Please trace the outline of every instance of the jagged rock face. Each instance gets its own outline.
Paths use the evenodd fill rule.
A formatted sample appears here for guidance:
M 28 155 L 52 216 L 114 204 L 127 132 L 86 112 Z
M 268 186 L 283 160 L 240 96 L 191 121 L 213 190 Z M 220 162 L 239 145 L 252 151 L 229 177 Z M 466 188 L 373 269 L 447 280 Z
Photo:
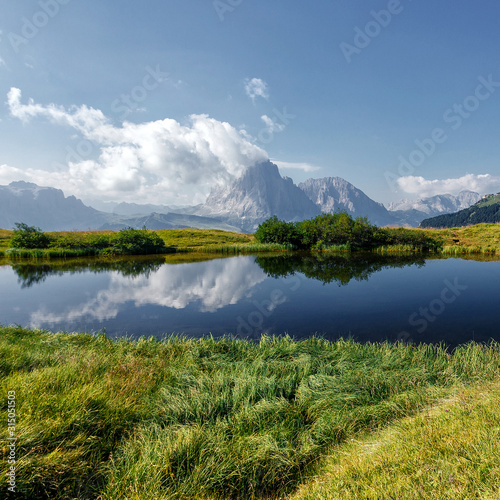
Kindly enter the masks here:
M 467 190 L 463 190 L 456 197 L 450 194 L 438 195 L 422 199 L 414 200 L 402 200 L 388 205 L 389 211 L 406 211 L 415 210 L 422 213 L 426 216 L 450 213 L 464 209 L 469 207 L 481 199 L 481 197 L 478 193 Z
M 105 222 L 105 215 L 90 207 L 85 206 L 82 202 L 73 196 L 65 197 L 61 190 L 49 187 L 41 187 L 35 184 L 22 181 L 18 181 L 5 186 L 0 186 L 0 227 L 6 229 L 12 229 L 17 221 L 40 227 L 43 231 L 96 228 Z
M 319 179 L 309 179 L 303 182 L 298 185 L 305 193 L 318 207 L 322 212 L 331 213 L 344 211 L 355 217 L 360 216 L 367 216 L 370 222 L 379 225 L 384 225 L 393 224 L 398 221 L 391 215 L 383 205 L 373 200 L 360 190 L 347 181 L 339 177 L 326 177 Z
M 200 214 L 221 216 L 231 221 L 239 219 L 241 227 L 246 230 L 254 230 L 260 222 L 274 215 L 281 219 L 292 221 L 303 220 L 317 215 L 321 212 L 302 191 L 293 182 L 290 178 L 281 176 L 276 165 L 268 161 L 254 165 L 248 168 L 243 175 L 228 186 L 219 188 L 213 189 L 203 207 L 198 213 Z
M 464 190 L 459 193 L 457 197 L 458 203 L 457 210 L 461 210 L 469 207 L 478 202 L 482 197 L 479 193 L 467 190 Z

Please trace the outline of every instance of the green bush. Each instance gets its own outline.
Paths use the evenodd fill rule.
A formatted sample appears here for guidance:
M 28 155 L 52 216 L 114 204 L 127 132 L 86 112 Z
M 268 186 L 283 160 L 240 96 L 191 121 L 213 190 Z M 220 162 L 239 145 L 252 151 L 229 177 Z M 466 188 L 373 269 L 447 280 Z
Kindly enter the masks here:
M 301 234 L 302 240 L 302 245 L 307 248 L 314 247 L 320 249 L 335 245 L 344 245 L 349 244 L 353 247 L 358 247 L 363 248 L 372 243 L 373 226 L 370 225 L 366 219 L 360 218 L 354 219 L 345 212 L 331 214 L 322 214 L 313 219 L 304 221 L 298 224 L 298 229 Z
M 274 216 L 260 224 L 255 235 L 256 239 L 261 243 L 274 243 L 291 245 L 296 248 L 319 250 L 326 250 L 333 247 L 356 250 L 371 250 L 378 247 L 390 245 L 398 245 L 409 246 L 422 251 L 435 250 L 439 249 L 440 244 L 422 232 L 403 228 L 381 228 L 370 224 L 366 217 L 353 218 L 345 212 L 330 214 L 322 214 L 314 218 L 297 223 L 287 222 L 279 220 Z
M 114 240 L 109 253 L 134 255 L 160 253 L 166 252 L 166 248 L 164 242 L 160 236 L 153 232 L 151 232 L 144 228 L 139 230 L 139 229 L 128 228 L 119 231 Z
M 14 230 L 14 234 L 10 241 L 10 248 L 35 249 L 43 249 L 48 248 L 51 242 L 50 237 L 42 232 L 40 228 L 28 225 L 24 223 L 15 223 L 16 229 Z
M 294 246 L 293 247 L 302 247 L 302 236 L 297 227 L 296 223 L 279 220 L 276 216 L 272 216 L 272 217 L 260 224 L 255 234 L 255 239 L 261 243 L 275 243 Z

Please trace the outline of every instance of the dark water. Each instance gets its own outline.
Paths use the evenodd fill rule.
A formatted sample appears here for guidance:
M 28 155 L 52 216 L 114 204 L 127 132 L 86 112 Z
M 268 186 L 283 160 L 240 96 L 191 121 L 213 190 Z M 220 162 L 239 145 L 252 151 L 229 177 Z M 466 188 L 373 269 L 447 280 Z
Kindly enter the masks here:
M 262 334 L 288 334 L 300 339 L 316 333 L 330 339 L 350 336 L 359 341 L 400 340 L 419 342 L 444 342 L 455 345 L 471 340 L 481 341 L 500 340 L 500 263 L 457 259 L 430 260 L 410 257 L 380 257 L 360 255 L 351 258 L 341 257 L 282 256 L 269 257 L 244 256 L 187 263 L 166 263 L 164 258 L 137 259 L 103 262 L 94 261 L 66 262 L 39 266 L 23 264 L 0 266 L 0 323 L 69 331 L 104 331 L 111 336 L 128 335 L 132 337 L 177 333 L 192 336 L 234 334 L 240 337 L 258 338 Z

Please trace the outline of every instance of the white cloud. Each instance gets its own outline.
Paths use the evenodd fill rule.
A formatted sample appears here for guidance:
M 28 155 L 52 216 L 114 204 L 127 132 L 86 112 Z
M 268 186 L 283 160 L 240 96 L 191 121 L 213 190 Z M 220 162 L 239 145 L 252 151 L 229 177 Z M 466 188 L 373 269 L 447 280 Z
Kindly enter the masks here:
M 248 79 L 248 77 L 245 82 L 245 91 L 248 97 L 250 97 L 254 102 L 256 97 L 261 97 L 265 99 L 269 99 L 269 94 L 268 87 L 267 83 L 261 79 L 257 78 Z
M 289 169 L 302 170 L 305 172 L 313 172 L 318 170 L 322 167 L 315 166 L 307 163 L 293 162 L 287 162 L 271 160 L 276 164 L 280 170 L 283 169 Z
M 271 118 L 266 115 L 261 115 L 261 119 L 264 123 L 266 126 L 267 130 L 271 133 L 277 132 L 281 132 L 285 129 L 285 125 L 281 123 L 279 123 L 275 121 Z
M 1 56 L 0 58 L 0 67 L 6 67 L 6 65 L 5 61 Z
M 408 176 L 399 178 L 397 182 L 400 188 L 406 192 L 422 197 L 428 197 L 440 194 L 457 194 L 463 190 L 469 190 L 477 192 L 481 194 L 500 192 L 500 177 L 489 174 L 467 174 L 459 178 L 439 179 L 429 180 L 419 176 Z
M 106 288 L 101 289 L 85 301 L 62 312 L 47 311 L 46 305 L 31 314 L 30 326 L 39 327 L 44 325 L 78 321 L 82 319 L 93 319 L 101 321 L 113 319 L 131 302 L 136 306 L 152 305 L 175 309 L 183 309 L 192 304 L 197 304 L 196 308 L 201 312 L 214 312 L 229 305 L 235 304 L 243 299 L 252 295 L 254 287 L 266 279 L 266 275 L 251 258 L 223 259 L 191 264 L 163 265 L 156 271 L 147 276 L 128 277 L 114 271 Z
M 31 181 L 39 183 L 40 176 L 46 180 L 41 183 L 58 187 L 69 193 L 85 198 L 91 193 L 93 197 L 105 200 L 143 201 L 147 199 L 149 203 L 172 203 L 187 204 L 202 202 L 213 185 L 222 184 L 241 174 L 247 166 L 267 159 L 267 153 L 252 143 L 230 124 L 213 119 L 206 115 L 190 115 L 188 125 L 183 125 L 172 118 L 142 123 L 123 122 L 122 126 L 116 126 L 99 110 L 84 106 L 73 106 L 68 109 L 55 104 L 41 105 L 30 99 L 26 105 L 21 102 L 21 91 L 15 87 L 9 91 L 7 102 L 11 115 L 26 123 L 35 118 L 44 118 L 55 124 L 72 127 L 94 148 L 93 154 L 83 158 L 74 155 L 63 168 L 56 172 L 44 172 L 39 170 L 27 169 L 25 176 L 32 176 Z M 12 167 L 7 167 L 4 173 L 7 177 L 13 173 Z

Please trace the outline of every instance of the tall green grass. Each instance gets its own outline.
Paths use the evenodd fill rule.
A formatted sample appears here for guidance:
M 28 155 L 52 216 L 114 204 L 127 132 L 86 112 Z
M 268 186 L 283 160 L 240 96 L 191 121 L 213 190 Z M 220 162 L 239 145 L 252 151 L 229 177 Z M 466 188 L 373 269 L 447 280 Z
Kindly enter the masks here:
M 461 387 L 453 394 L 440 401 L 434 406 L 412 417 L 408 417 L 381 431 L 358 437 L 333 449 L 313 478 L 306 481 L 296 494 L 292 496 L 292 500 L 328 500 L 361 499 L 372 500 L 402 498 L 434 499 L 447 500 L 480 498 L 487 499 L 500 499 L 499 439 L 500 435 L 500 380 L 492 383 L 484 382 L 466 387 Z
M 416 246 L 409 244 L 397 244 L 393 245 L 389 245 L 383 246 L 378 247 L 373 250 L 374 253 L 382 254 L 403 253 L 401 254 L 410 253 L 424 253 L 421 247 Z M 429 252 L 427 249 L 426 253 L 435 253 L 433 252 Z M 439 250 L 436 251 L 439 253 Z
M 114 499 L 277 498 L 293 491 L 302 481 L 306 473 L 331 446 L 343 442 L 359 432 L 384 426 L 396 418 L 412 414 L 436 397 L 437 392 L 462 384 L 499 377 L 500 345 L 466 345 L 449 354 L 443 347 L 381 344 L 360 344 L 343 340 L 333 343 L 315 337 L 297 343 L 290 338 L 264 337 L 257 343 L 231 339 L 188 339 L 173 337 L 163 341 L 152 339 L 110 341 L 106 336 L 55 334 L 12 327 L 0 329 L 1 398 L 14 388 L 17 400 L 17 498 L 89 498 Z M 6 449 L 2 450 L 2 475 L 6 469 Z M 6 425 L 0 428 L 1 439 L 5 439 Z M 6 482 L 2 482 L 0 492 L 5 493 Z
M 196 247 L 192 249 L 193 252 L 208 253 L 235 254 L 250 253 L 291 251 L 293 249 L 291 245 L 272 243 L 253 243 L 248 244 L 241 244 L 219 245 L 208 245 L 203 247 L 197 248 Z
M 446 255 L 475 255 L 479 254 L 488 255 L 496 255 L 496 249 L 491 247 L 484 247 L 475 245 L 471 246 L 455 245 L 447 245 L 442 248 L 441 254 Z
M 88 248 L 74 249 L 61 248 L 41 249 L 19 249 L 11 248 L 5 251 L 5 256 L 14 259 L 54 259 L 72 257 L 83 257 L 85 256 L 90 257 L 102 254 L 101 249 L 97 248 L 87 247 Z

